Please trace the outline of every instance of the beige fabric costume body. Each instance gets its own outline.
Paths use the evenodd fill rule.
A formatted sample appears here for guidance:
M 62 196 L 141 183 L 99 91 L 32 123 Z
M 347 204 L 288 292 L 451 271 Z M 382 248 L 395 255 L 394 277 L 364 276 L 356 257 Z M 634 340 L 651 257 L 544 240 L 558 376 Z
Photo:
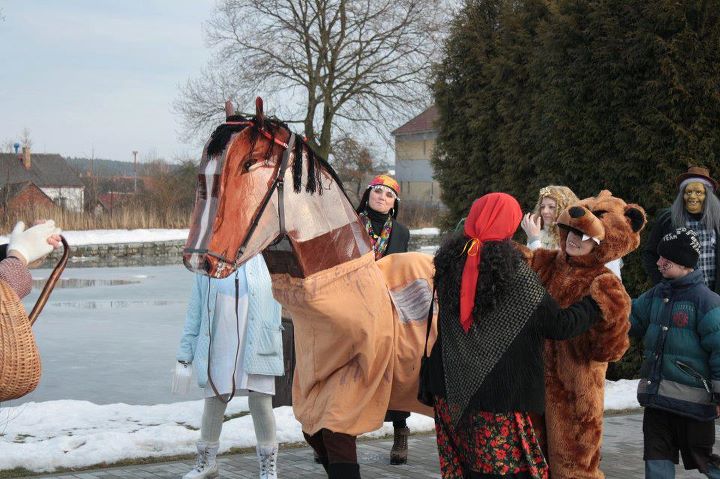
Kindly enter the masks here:
M 291 315 L 295 330 L 296 364 L 293 387 L 293 411 L 305 432 L 312 435 L 324 428 L 346 434 L 357 435 L 378 429 L 388 409 L 418 412 L 431 416 L 433 410 L 417 401 L 420 360 L 424 347 L 427 315 L 432 289 L 433 266 L 431 257 L 420 253 L 398 253 L 376 261 L 371 251 L 360 258 L 301 279 L 283 275 L 273 275 L 273 295 Z M 433 345 L 436 335 L 436 322 L 434 322 L 429 347 Z

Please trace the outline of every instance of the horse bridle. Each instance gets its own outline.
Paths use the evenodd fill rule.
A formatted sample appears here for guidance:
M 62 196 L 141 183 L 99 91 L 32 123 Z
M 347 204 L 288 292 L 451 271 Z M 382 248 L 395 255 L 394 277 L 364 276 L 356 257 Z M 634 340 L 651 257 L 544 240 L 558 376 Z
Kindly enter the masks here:
M 277 238 L 268 246 L 275 246 L 284 238 L 287 232 L 285 228 L 284 199 L 284 181 L 285 173 L 289 164 L 289 159 L 295 144 L 296 135 L 292 132 L 287 144 L 276 141 L 275 142 L 285 147 L 280 165 L 277 171 L 277 174 L 266 194 L 256 215 L 255 216 L 246 236 L 238 250 L 235 260 L 236 264 L 244 252 L 274 192 L 277 189 L 278 199 L 279 232 Z

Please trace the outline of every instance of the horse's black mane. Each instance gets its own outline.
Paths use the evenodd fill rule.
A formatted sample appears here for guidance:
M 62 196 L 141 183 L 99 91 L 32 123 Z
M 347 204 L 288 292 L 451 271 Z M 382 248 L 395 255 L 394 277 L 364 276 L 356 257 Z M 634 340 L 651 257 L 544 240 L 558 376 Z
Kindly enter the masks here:
M 322 195 L 321 172 L 324 168 L 346 195 L 342 182 L 335 171 L 330 165 L 327 160 L 318 155 L 301 135 L 296 135 L 294 148 L 295 160 L 292 166 L 293 188 L 296 194 L 300 192 L 302 187 L 303 148 L 307 157 L 307 181 L 305 187 L 305 191 L 311 194 L 317 193 Z M 211 135 L 207 148 L 207 156 L 214 156 L 223 152 L 227 146 L 233 134 L 241 131 L 248 127 L 251 127 L 251 151 L 255 149 L 255 144 L 260 134 L 260 122 L 253 116 L 233 115 L 227 118 L 226 122 L 250 122 L 252 125 L 241 125 L 224 123 L 218 126 Z M 291 131 L 287 124 L 274 117 L 263 117 L 264 129 L 274 136 L 281 129 Z M 272 151 L 274 143 L 273 142 L 266 153 L 266 160 L 268 160 Z

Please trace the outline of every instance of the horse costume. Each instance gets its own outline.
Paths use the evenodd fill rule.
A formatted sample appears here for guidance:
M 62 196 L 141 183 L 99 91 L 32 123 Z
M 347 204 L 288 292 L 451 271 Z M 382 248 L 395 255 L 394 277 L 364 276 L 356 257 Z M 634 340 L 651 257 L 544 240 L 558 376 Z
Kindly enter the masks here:
M 295 327 L 296 367 L 293 385 L 293 410 L 305 433 L 312 435 L 324 429 L 353 436 L 378 429 L 388 408 L 432 415 L 432 409 L 417 401 L 418 375 L 425 338 L 427 314 L 432 298 L 433 258 L 419 253 L 400 253 L 375 261 L 369 238 L 332 168 L 282 122 L 264 117 L 261 99 L 257 98 L 255 117 L 228 114 L 226 122 L 217 128 L 205 146 L 199 169 L 196 202 L 184 255 L 184 264 L 192 271 L 216 277 L 226 277 L 252 256 L 262 251 L 271 274 L 275 299 L 290 313 Z M 428 345 L 434 344 L 434 329 Z

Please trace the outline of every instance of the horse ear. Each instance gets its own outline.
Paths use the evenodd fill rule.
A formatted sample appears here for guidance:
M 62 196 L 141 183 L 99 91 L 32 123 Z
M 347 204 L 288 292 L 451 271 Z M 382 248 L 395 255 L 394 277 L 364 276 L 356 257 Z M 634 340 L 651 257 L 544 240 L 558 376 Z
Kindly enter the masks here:
M 258 96 L 257 98 L 256 96 L 256 122 L 257 120 L 259 128 L 264 128 L 264 118 L 265 120 L 263 109 L 263 102 L 262 98 Z
M 233 115 L 234 115 L 234 106 L 231 99 L 228 99 L 225 103 L 225 108 L 226 120 Z

